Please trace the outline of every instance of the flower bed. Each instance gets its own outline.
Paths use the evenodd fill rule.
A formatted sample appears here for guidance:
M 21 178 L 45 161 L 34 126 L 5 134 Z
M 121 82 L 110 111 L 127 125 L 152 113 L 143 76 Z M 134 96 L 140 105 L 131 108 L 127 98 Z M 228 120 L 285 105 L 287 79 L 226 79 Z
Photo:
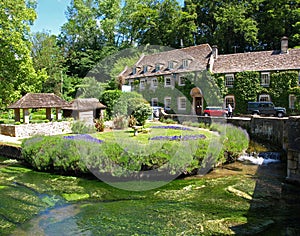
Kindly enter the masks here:
M 80 135 L 64 136 L 64 139 L 77 140 L 82 140 L 90 142 L 101 143 L 105 142 L 102 140 L 100 140 L 91 136 L 87 134 L 78 134 Z
M 176 136 L 178 135 L 172 136 L 156 136 L 148 139 L 151 140 L 166 140 L 175 141 L 180 140 L 185 141 L 190 140 L 205 139 L 206 137 L 205 135 L 201 134 L 197 135 L 183 135 L 185 136 L 180 135 Z
M 189 131 L 193 131 L 193 129 L 187 127 L 179 126 L 151 126 L 151 128 L 165 129 L 169 129 L 182 130 Z

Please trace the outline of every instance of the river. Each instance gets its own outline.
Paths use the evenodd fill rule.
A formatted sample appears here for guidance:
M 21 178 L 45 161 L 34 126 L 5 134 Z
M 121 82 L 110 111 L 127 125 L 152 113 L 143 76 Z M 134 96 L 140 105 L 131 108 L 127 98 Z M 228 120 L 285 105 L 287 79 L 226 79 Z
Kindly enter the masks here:
M 83 178 L 68 176 L 63 176 L 33 171 L 12 161 L 0 158 L 0 195 L 1 199 L 0 216 L 0 235 L 7 235 L 233 235 L 299 235 L 300 210 L 299 187 L 285 183 L 286 168 L 285 164 L 281 162 L 257 165 L 249 162 L 236 162 L 216 169 L 204 176 L 194 176 L 175 180 L 160 188 L 141 192 L 133 192 L 114 188 L 90 176 Z

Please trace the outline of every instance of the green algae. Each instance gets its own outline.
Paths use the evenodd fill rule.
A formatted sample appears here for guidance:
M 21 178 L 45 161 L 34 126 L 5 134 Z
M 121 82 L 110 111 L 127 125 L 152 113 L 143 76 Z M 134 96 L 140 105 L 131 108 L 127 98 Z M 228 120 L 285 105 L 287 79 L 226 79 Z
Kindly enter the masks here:
M 62 194 L 63 197 L 68 201 L 75 201 L 87 199 L 90 197 L 89 194 L 84 194 L 72 193 L 70 194 Z

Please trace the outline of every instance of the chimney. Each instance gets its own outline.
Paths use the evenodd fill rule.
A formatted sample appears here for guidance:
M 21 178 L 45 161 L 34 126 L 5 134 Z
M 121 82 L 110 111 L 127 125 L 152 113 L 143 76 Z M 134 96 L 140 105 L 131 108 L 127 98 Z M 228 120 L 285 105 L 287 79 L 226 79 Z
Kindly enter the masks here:
M 284 54 L 288 53 L 288 38 L 285 36 L 281 38 L 281 53 Z
M 218 57 L 218 46 L 217 45 L 213 45 L 212 48 L 212 54 L 214 59 L 217 59 Z

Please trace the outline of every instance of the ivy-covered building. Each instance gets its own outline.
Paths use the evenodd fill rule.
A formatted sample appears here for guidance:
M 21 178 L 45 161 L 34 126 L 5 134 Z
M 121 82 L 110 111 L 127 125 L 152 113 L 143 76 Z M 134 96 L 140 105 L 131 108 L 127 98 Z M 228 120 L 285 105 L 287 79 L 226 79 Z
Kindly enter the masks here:
M 217 47 L 206 44 L 179 49 L 148 55 L 143 55 L 135 64 L 132 68 L 128 68 L 122 72 L 121 76 L 124 78 L 125 84 L 130 85 L 132 90 L 140 92 L 150 102 L 152 106 L 161 106 L 168 110 L 176 113 L 201 115 L 206 106 L 221 106 L 226 107 L 230 103 L 234 108 L 236 113 L 245 113 L 248 101 L 273 101 L 275 105 L 290 108 L 290 111 L 299 110 L 300 92 L 300 49 L 288 49 L 288 39 L 283 36 L 280 50 L 250 52 L 231 54 L 219 55 Z

